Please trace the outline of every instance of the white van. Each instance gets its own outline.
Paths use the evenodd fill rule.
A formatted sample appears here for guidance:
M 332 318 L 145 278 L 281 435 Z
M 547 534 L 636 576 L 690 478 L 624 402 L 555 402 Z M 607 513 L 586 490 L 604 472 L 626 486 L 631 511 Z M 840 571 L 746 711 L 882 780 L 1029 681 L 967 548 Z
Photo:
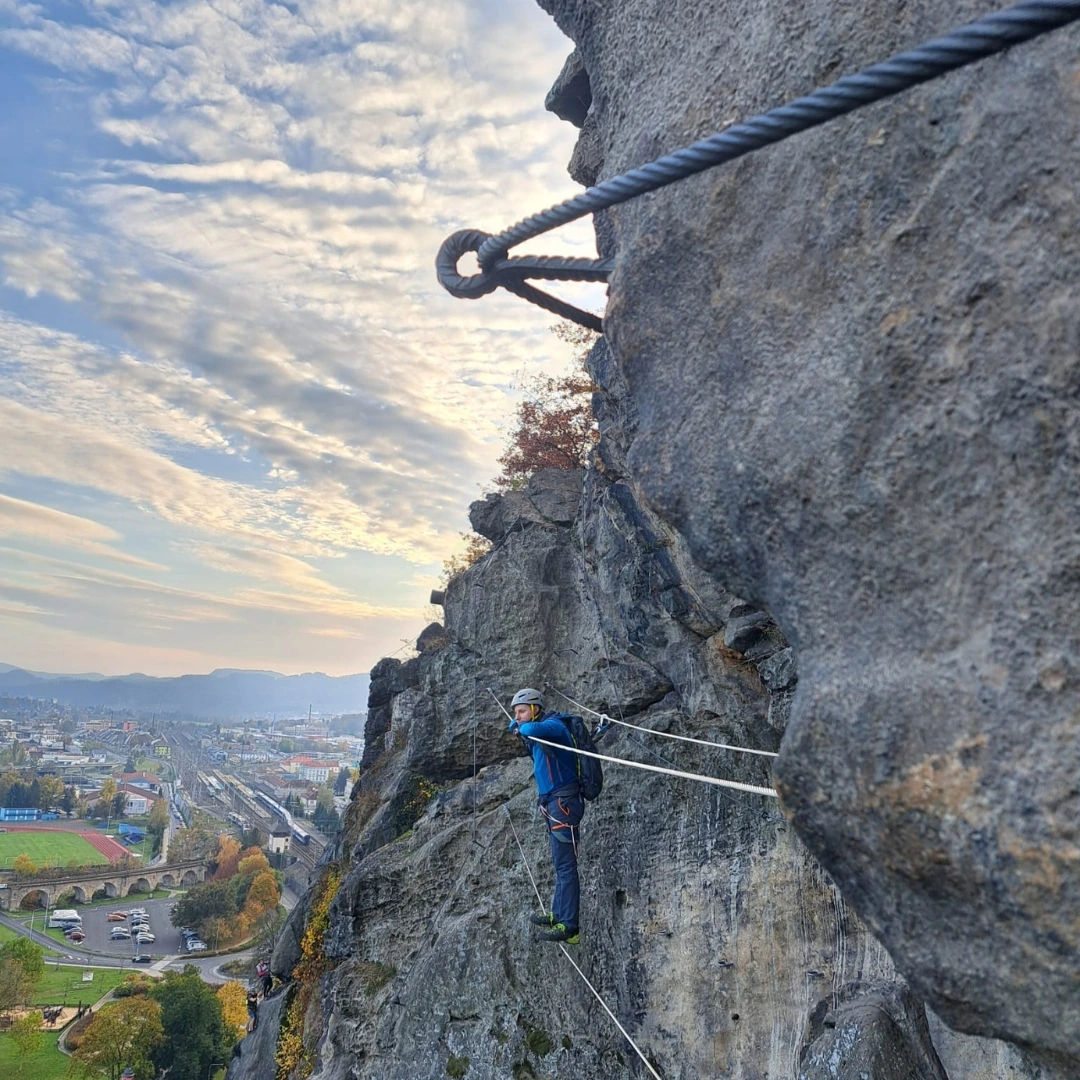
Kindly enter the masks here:
M 49 918 L 48 927 L 53 928 L 62 928 L 73 924 L 81 926 L 82 920 L 77 911 L 73 909 L 54 909 Z

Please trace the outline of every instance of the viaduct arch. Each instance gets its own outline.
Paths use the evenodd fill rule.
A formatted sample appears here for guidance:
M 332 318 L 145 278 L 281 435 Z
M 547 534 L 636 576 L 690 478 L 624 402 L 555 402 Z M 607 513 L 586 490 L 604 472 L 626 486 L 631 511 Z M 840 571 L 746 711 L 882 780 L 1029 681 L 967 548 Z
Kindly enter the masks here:
M 207 868 L 205 860 L 188 860 L 154 867 L 131 867 L 127 868 L 103 867 L 89 871 L 45 877 L 38 875 L 24 878 L 20 875 L 7 875 L 0 890 L 0 909 L 13 910 L 19 909 L 25 898 L 35 893 L 41 894 L 41 906 L 55 907 L 58 897 L 70 892 L 74 893 L 76 904 L 87 904 L 96 892 L 103 891 L 107 897 L 118 899 L 133 893 L 148 892 L 157 887 L 188 887 L 205 880 Z

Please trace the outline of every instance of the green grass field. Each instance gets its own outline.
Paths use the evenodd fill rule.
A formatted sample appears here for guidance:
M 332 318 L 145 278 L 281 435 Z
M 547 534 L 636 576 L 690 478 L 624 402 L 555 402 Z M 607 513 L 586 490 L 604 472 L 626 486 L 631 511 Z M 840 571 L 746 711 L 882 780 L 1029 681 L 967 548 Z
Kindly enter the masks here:
M 80 865 L 108 865 L 108 859 L 92 845 L 76 833 L 59 830 L 33 832 L 9 832 L 0 834 L 0 867 L 9 868 L 18 854 L 26 854 L 37 867 L 54 866 L 64 866 L 74 859 Z
M 47 967 L 46 973 L 39 984 L 31 1005 L 60 1004 L 66 998 L 68 1004 L 93 1003 L 122 981 L 126 973 L 116 969 L 94 969 L 94 980 L 88 983 L 82 981 L 82 968 L 61 968 Z M 20 1057 L 12 1040 L 5 1034 L 0 1034 L 0 1076 L 7 1080 L 69 1080 L 68 1068 L 71 1060 L 57 1049 L 58 1033 L 46 1033 L 44 1044 L 40 1050 L 25 1058 Z
M 107 992 L 122 982 L 126 974 L 139 967 L 85 969 L 81 967 L 63 966 L 58 967 L 54 964 L 46 963 L 46 971 L 36 988 L 31 1003 L 36 1005 L 61 1004 L 66 1000 L 68 1004 L 90 1004 L 97 1001 Z M 93 970 L 92 982 L 82 982 L 83 970 Z M 1 1069 L 0 1076 L 5 1075 Z
M 19 1055 L 14 1042 L 5 1034 L 0 1034 L 0 1075 L 7 1080 L 69 1080 L 68 1068 L 71 1060 L 60 1052 L 57 1046 L 58 1034 L 46 1034 L 44 1043 L 41 1049 L 25 1058 Z

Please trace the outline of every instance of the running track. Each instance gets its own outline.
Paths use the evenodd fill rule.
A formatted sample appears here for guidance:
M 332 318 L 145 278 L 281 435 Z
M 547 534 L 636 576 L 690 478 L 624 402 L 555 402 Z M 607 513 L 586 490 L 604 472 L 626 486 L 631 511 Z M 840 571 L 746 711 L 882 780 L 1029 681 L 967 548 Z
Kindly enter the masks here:
M 39 832 L 62 831 L 74 833 L 89 843 L 112 863 L 116 862 L 120 857 L 129 854 L 128 849 L 112 838 L 104 835 L 95 830 L 74 829 L 59 827 L 12 825 L 6 826 L 8 832 Z

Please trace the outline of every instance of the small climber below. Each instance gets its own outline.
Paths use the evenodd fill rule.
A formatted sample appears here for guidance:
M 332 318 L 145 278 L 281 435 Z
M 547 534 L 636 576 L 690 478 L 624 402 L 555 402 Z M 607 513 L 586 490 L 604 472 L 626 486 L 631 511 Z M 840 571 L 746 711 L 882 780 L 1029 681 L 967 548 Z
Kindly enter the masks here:
M 577 860 L 581 821 L 584 813 L 584 799 L 580 789 L 578 758 L 573 752 L 558 750 L 532 740 L 539 739 L 568 746 L 575 745 L 569 729 L 558 714 L 545 714 L 542 694 L 534 688 L 524 688 L 514 695 L 511 705 L 514 718 L 509 725 L 510 731 L 521 736 L 533 760 L 533 770 L 538 792 L 538 804 L 547 824 L 555 881 L 552 910 L 541 915 L 530 915 L 530 921 L 540 928 L 536 934 L 537 940 L 579 944 L 579 900 L 580 892 Z
M 257 988 L 253 987 L 247 992 L 247 1008 L 250 1022 L 249 1031 L 253 1032 L 257 1029 L 259 1000 Z

